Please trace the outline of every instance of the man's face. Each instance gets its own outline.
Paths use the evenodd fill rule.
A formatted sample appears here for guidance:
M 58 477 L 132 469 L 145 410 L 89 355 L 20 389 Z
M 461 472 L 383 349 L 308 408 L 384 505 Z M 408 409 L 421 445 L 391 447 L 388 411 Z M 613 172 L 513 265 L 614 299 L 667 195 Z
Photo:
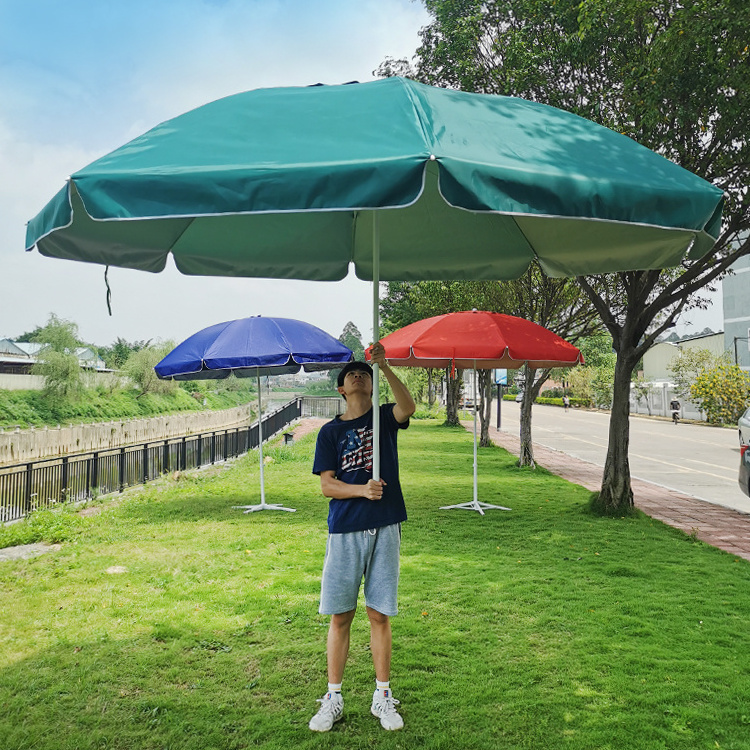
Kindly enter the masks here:
M 338 388 L 339 393 L 346 398 L 347 394 L 359 392 L 366 392 L 370 397 L 372 394 L 372 379 L 368 372 L 361 370 L 351 370 L 345 374 L 343 386 Z

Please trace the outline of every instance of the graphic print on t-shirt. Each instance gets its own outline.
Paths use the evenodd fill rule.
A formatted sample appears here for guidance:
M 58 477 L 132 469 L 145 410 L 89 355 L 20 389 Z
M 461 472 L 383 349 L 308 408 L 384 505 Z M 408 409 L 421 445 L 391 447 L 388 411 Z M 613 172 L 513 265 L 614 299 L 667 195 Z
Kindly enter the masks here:
M 353 471 L 359 469 L 372 470 L 372 428 L 362 427 L 362 428 L 349 430 L 345 436 L 345 442 L 342 454 L 341 465 L 343 471 Z

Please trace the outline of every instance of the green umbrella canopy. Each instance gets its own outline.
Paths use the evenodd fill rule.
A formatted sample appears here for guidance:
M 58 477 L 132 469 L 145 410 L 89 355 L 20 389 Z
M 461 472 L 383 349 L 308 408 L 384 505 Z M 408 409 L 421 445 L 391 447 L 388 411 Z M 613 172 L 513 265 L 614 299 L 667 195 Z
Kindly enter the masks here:
M 374 214 L 378 215 L 381 280 L 518 278 L 536 256 L 548 275 L 563 276 L 673 266 L 686 256 L 699 257 L 713 245 L 721 224 L 722 191 L 624 136 L 569 113 L 516 98 L 465 93 L 431 87 L 398 77 L 368 83 L 254 90 L 215 101 L 166 122 L 80 170 L 27 227 L 27 249 L 35 245 L 43 255 L 159 272 L 172 252 L 177 269 L 186 274 L 333 280 L 345 277 L 352 262 L 360 279 L 373 279 Z

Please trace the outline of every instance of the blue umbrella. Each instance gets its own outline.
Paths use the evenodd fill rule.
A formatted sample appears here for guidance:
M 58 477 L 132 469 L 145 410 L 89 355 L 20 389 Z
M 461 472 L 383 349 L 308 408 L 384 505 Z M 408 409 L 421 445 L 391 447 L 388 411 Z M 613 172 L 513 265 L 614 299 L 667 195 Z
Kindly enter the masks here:
M 262 423 L 261 376 L 297 373 L 302 367 L 307 372 L 336 368 L 352 360 L 352 351 L 320 328 L 297 320 L 256 316 L 213 325 L 194 334 L 177 346 L 154 367 L 157 376 L 162 379 L 187 380 L 221 379 L 233 374 L 239 377 L 256 377 L 258 390 L 258 418 L 261 504 L 242 507 L 247 514 L 261 509 L 292 511 L 296 510 L 265 502 Z

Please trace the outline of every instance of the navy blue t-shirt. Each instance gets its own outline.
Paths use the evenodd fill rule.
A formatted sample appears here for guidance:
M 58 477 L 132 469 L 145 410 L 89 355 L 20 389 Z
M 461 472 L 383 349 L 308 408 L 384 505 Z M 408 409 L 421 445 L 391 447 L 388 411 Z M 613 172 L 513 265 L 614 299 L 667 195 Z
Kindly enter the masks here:
M 330 533 L 343 533 L 377 528 L 405 521 L 407 517 L 405 505 L 399 481 L 397 445 L 397 431 L 408 427 L 409 421 L 399 424 L 393 415 L 394 403 L 380 406 L 380 461 L 381 477 L 386 483 L 381 500 L 373 501 L 366 498 L 330 499 L 329 506 L 328 524 Z M 321 427 L 317 439 L 313 473 L 319 475 L 325 471 L 334 471 L 336 479 L 351 484 L 366 484 L 372 477 L 372 408 L 366 414 L 354 420 L 341 420 L 339 416 Z

